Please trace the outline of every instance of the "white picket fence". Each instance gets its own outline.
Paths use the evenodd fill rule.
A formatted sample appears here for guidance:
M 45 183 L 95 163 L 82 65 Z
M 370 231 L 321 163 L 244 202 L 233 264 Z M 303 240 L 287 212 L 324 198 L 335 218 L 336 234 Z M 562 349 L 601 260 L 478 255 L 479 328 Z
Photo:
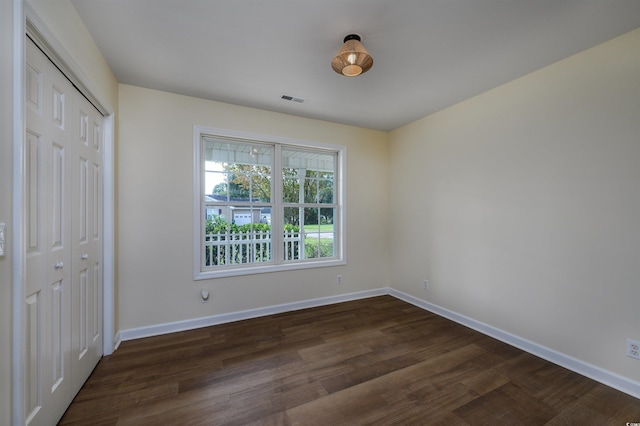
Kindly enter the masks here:
M 296 260 L 300 258 L 304 255 L 304 235 L 296 231 L 284 231 L 284 260 Z
M 204 244 L 205 248 L 205 266 L 213 266 L 267 262 L 272 259 L 272 240 L 270 231 L 253 231 L 244 233 L 234 233 L 230 232 L 205 234 Z M 300 253 L 304 253 L 303 244 L 303 235 L 294 231 L 284 231 L 284 260 L 295 260 L 299 258 Z

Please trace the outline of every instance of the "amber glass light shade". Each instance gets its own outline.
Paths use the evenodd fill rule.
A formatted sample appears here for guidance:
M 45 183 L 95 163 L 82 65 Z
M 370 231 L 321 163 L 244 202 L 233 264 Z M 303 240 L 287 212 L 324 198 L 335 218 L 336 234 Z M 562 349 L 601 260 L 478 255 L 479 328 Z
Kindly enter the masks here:
M 352 34 L 345 37 L 343 45 L 331 62 L 332 68 L 338 73 L 342 75 L 351 77 L 359 75 L 369 70 L 373 64 L 373 60 L 361 42 L 360 36 Z

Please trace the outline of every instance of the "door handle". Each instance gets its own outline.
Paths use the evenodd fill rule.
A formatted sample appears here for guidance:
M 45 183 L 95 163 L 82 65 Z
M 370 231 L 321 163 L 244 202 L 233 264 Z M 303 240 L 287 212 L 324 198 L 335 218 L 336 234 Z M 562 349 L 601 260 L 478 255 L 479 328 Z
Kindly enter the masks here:
M 89 256 L 87 253 L 84 253 L 81 257 L 82 260 L 87 260 Z
M 55 269 L 62 269 L 64 267 L 64 263 L 61 261 L 60 261 L 55 264 Z

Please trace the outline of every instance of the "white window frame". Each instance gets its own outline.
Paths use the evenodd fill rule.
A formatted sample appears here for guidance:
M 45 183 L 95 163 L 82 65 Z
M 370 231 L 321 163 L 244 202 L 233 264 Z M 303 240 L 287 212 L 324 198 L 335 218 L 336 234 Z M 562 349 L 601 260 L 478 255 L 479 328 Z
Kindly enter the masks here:
M 194 197 L 193 212 L 194 250 L 193 254 L 194 280 L 200 280 L 243 275 L 345 265 L 346 261 L 346 161 L 347 150 L 345 146 L 332 144 L 250 133 L 195 125 L 194 130 L 193 148 L 194 156 Z M 273 262 L 244 264 L 231 267 L 225 267 L 218 270 L 202 269 L 203 250 L 204 202 L 202 195 L 202 189 L 204 173 L 201 155 L 202 154 L 202 136 L 229 138 L 248 143 L 264 143 L 277 146 L 273 170 L 272 228 L 273 247 Z M 282 260 L 279 233 L 273 232 L 283 228 L 281 210 L 283 205 L 282 196 L 281 150 L 283 146 L 305 149 L 323 150 L 337 153 L 337 169 L 335 173 L 335 196 L 337 211 L 334 219 L 336 256 L 330 258 L 306 259 L 294 262 Z

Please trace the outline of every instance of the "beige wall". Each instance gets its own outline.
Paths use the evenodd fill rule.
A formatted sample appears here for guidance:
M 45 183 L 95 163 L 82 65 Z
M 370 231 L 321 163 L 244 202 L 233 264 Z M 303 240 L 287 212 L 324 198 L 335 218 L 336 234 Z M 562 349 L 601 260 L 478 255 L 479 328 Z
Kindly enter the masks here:
M 392 132 L 390 152 L 391 204 L 413 207 L 394 210 L 391 233 L 393 287 L 417 297 L 631 379 L 640 380 L 639 362 L 625 355 L 625 338 L 640 339 L 640 122 L 640 29 L 598 46 Z M 431 289 L 426 292 L 420 288 L 424 277 L 429 278 Z
M 237 106 L 124 85 L 120 85 L 120 100 L 118 181 L 119 249 L 118 253 L 120 326 L 121 330 L 341 294 L 387 286 L 389 279 L 386 263 L 389 254 L 385 231 L 387 223 L 388 165 L 388 137 L 386 133 Z M 347 219 L 348 245 L 346 266 L 321 268 L 199 281 L 193 281 L 193 137 L 194 125 L 343 145 L 347 146 Z M 210 290 L 213 298 L 209 303 L 202 304 L 199 295 L 203 287 Z M 336 285 L 336 274 L 343 274 L 344 284 Z

